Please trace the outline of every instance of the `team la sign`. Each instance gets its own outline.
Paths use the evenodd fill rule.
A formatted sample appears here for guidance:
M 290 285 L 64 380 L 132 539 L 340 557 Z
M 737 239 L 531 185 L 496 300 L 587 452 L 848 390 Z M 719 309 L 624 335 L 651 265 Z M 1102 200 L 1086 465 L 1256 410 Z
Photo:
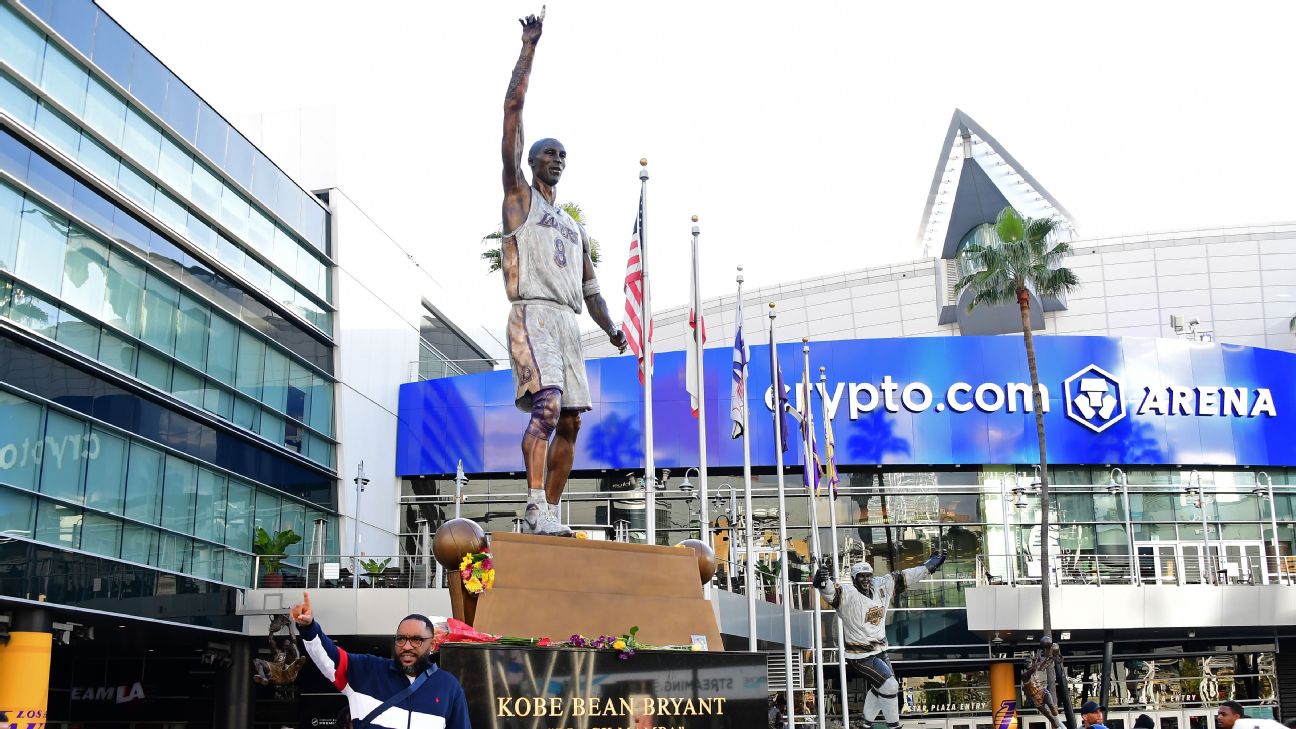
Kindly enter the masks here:
M 1062 464 L 1120 464 L 1296 466 L 1296 377 L 1296 353 L 1240 346 L 1161 339 L 1051 336 L 1036 338 L 1040 393 L 1051 462 Z M 1037 463 L 1036 407 L 1020 336 L 842 340 L 809 343 L 816 425 L 832 420 L 840 466 L 1000 464 Z M 509 372 L 491 372 L 402 385 L 396 469 L 401 476 L 450 475 L 461 457 L 468 473 L 520 472 L 523 466 L 512 435 L 518 419 Z M 585 415 L 574 467 L 579 470 L 643 469 L 642 388 L 631 356 L 588 360 L 594 409 Z M 656 466 L 675 469 L 698 465 L 697 429 L 684 388 L 682 352 L 656 354 L 653 413 Z M 769 346 L 753 346 L 748 370 L 752 464 L 766 468 L 775 462 Z M 705 351 L 708 412 L 722 414 L 731 410 L 732 350 L 719 345 Z M 737 469 L 743 464 L 743 442 L 731 440 L 728 418 L 708 417 L 708 466 Z M 792 407 L 800 409 L 805 401 L 800 343 L 780 345 L 777 356 Z M 797 464 L 802 457 L 800 439 L 791 436 L 785 461 Z

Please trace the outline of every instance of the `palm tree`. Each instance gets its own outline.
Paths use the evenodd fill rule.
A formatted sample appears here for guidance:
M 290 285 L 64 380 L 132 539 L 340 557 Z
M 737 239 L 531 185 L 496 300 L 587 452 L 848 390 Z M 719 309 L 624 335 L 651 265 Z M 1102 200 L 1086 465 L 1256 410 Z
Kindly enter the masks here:
M 1050 499 L 1045 430 L 1034 341 L 1030 320 L 1030 290 L 1040 297 L 1065 295 L 1079 284 L 1075 273 L 1060 264 L 1071 251 L 1067 242 L 1052 242 L 1048 239 L 1058 223 L 1053 218 L 1024 219 L 1009 206 L 1001 211 L 994 226 L 995 240 L 984 244 L 973 243 L 962 249 L 963 271 L 970 271 L 956 283 L 958 290 L 969 288 L 975 293 L 968 306 L 969 310 L 980 305 L 1006 305 L 1014 302 L 1019 306 L 1033 398 L 1034 411 L 1040 458 L 1041 558 L 1043 564 L 1041 590 L 1044 636 L 1052 638 L 1049 574 L 1049 531 Z
M 482 243 L 491 247 L 481 254 L 481 258 L 489 262 L 488 275 L 502 268 L 501 251 L 498 243 L 493 242 L 503 237 L 502 225 L 492 233 L 482 238 Z M 559 203 L 558 207 L 568 213 L 578 224 L 585 225 L 586 219 L 582 209 L 577 203 L 571 202 Z M 591 262 L 596 266 L 600 263 L 600 244 L 595 238 L 589 237 Z

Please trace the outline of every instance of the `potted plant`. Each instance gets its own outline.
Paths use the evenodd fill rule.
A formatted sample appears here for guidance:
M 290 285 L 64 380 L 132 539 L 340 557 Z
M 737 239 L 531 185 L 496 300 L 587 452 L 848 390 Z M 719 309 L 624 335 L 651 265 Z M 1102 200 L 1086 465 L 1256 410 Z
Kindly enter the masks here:
M 288 547 L 302 541 L 302 537 L 294 532 L 291 528 L 277 532 L 272 537 L 264 528 L 258 527 L 254 538 L 253 552 L 261 558 L 261 562 L 265 567 L 265 575 L 261 582 L 262 587 L 276 588 L 283 586 L 283 576 L 280 572 L 282 560 Z
M 382 560 L 381 562 L 376 559 L 360 560 L 361 565 L 370 577 L 370 583 L 377 587 L 380 577 L 392 560 L 390 557 Z
M 782 561 L 778 558 L 770 561 L 757 561 L 756 570 L 759 580 L 764 588 L 766 601 L 777 602 L 777 586 L 780 578 Z

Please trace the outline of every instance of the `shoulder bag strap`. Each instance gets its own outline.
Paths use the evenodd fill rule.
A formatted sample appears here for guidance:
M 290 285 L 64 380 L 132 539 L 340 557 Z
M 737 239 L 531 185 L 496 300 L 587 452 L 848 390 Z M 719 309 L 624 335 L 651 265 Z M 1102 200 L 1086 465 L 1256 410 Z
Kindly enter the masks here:
M 415 679 L 412 683 L 367 714 L 362 720 L 366 725 L 375 719 L 388 709 L 404 700 L 419 689 L 438 668 L 433 665 Z

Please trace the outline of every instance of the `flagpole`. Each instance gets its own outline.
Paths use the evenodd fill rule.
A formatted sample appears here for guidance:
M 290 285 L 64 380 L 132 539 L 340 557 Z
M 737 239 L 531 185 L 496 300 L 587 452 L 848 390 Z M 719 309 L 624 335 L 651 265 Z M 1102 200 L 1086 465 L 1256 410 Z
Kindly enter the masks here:
M 749 397 L 746 367 L 739 375 L 742 379 L 740 390 L 742 394 L 741 413 L 743 432 L 743 455 L 745 542 L 745 577 L 744 582 L 748 605 L 749 641 L 749 651 L 757 651 L 756 590 L 755 564 L 753 552 L 754 542 L 754 526 L 752 496 L 752 480 L 750 446 L 749 409 Z M 738 286 L 737 300 L 739 317 L 736 323 L 736 327 L 742 327 L 742 285 L 744 281 L 742 266 L 738 266 L 738 273 L 736 279 Z M 746 346 L 745 335 L 742 343 Z
M 821 557 L 817 518 L 817 495 L 818 467 L 814 445 L 814 427 L 812 413 L 812 386 L 810 374 L 808 338 L 803 338 L 803 376 L 804 416 L 803 420 L 804 438 L 804 455 L 807 477 L 805 486 L 808 500 L 811 535 L 811 571 L 815 570 L 815 561 Z M 818 726 L 825 727 L 823 652 L 822 647 L 822 611 L 820 598 L 816 590 L 810 589 L 810 597 L 814 623 L 812 632 L 815 661 L 815 691 Z
M 793 680 L 789 569 L 787 554 L 788 537 L 787 532 L 787 514 L 785 494 L 784 464 L 782 446 L 782 392 L 778 391 L 778 372 L 777 339 L 775 333 L 776 308 L 774 302 L 769 302 L 771 379 L 773 384 L 774 420 L 774 446 L 776 453 L 776 465 L 779 520 L 779 543 L 778 559 L 780 563 L 780 583 L 782 591 L 782 612 L 784 635 L 785 689 L 787 728 L 792 729 L 795 723 Z
M 834 611 L 836 620 L 836 638 L 839 675 L 841 711 L 843 727 L 849 727 L 848 679 L 845 659 L 844 625 L 839 611 Z M 840 575 L 839 552 L 836 515 L 836 496 L 835 485 L 829 482 L 831 499 L 829 513 L 830 519 L 831 563 L 834 576 Z M 820 395 L 825 426 L 825 449 L 828 445 L 827 429 L 830 417 L 826 395 L 826 367 L 820 366 Z M 834 467 L 832 476 L 836 476 Z
M 705 324 L 702 309 L 702 298 L 700 290 L 700 268 L 698 215 L 693 215 L 692 220 L 693 298 L 693 306 L 696 325 L 693 334 L 696 344 L 695 372 L 698 390 L 698 425 L 701 539 L 708 547 L 712 547 L 712 536 L 709 522 L 709 509 L 708 474 L 706 448 L 706 431 L 704 361 Z M 709 595 L 710 583 L 704 587 Z
M 646 189 L 649 176 L 646 168 L 647 158 L 641 158 L 640 165 L 642 219 L 640 223 L 640 254 L 642 269 L 643 301 L 643 316 L 640 327 L 641 347 L 644 363 L 644 437 L 646 540 L 647 544 L 656 544 L 656 488 L 652 410 L 653 400 L 652 391 L 653 363 L 651 333 L 652 317 L 648 260 L 646 242 Z

